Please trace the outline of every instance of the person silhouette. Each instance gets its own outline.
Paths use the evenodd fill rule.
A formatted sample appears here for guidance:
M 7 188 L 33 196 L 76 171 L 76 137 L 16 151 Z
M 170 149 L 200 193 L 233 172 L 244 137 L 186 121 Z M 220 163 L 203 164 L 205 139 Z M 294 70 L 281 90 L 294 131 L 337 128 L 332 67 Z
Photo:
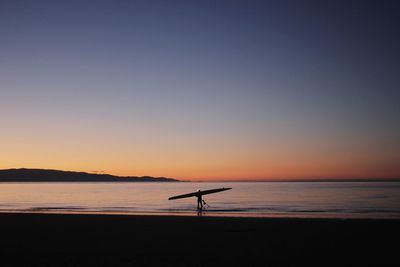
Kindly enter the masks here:
M 197 198 L 197 209 L 200 211 L 204 210 L 203 209 L 203 203 L 204 201 L 202 199 L 202 195 L 198 195 Z M 200 191 L 201 190 L 197 191 L 200 192 Z

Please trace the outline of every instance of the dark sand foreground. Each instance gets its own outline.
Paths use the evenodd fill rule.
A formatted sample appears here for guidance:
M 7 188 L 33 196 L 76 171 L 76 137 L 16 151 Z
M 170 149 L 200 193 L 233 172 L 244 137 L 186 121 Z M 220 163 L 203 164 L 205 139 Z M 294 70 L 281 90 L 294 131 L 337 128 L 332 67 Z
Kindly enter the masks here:
M 1 266 L 289 266 L 378 266 L 387 265 L 400 266 L 399 244 L 400 240 L 400 221 L 390 220 L 364 220 L 237 218 L 152 216 L 33 214 L 0 214 L 1 244 L 0 252 Z

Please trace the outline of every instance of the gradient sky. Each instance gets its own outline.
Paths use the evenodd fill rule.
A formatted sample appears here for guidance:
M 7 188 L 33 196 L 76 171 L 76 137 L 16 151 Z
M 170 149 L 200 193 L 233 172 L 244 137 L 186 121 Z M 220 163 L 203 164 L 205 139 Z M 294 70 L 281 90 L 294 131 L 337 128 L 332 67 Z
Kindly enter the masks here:
M 102 171 L 113 174 L 166 176 L 184 179 L 251 179 L 400 177 L 400 8 L 396 1 L 117 1 L 39 1 L 0 0 L 0 168 L 45 168 L 84 171 Z

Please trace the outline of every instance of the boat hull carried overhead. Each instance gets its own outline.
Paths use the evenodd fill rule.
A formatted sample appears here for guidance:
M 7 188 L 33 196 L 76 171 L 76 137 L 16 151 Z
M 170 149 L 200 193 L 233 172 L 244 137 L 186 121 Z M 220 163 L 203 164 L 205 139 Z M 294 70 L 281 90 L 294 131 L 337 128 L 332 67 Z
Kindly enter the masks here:
M 233 188 L 218 188 L 216 189 L 205 190 L 203 191 L 199 190 L 196 192 L 174 196 L 169 198 L 169 200 L 181 199 L 184 198 L 197 197 L 197 210 L 201 212 L 203 209 L 204 205 L 207 205 L 203 199 L 202 198 L 203 195 L 205 195 L 220 192 L 232 189 Z
M 169 200 L 179 199 L 183 198 L 194 197 L 198 197 L 204 195 L 220 192 L 232 189 L 233 188 L 217 188 L 219 189 L 214 189 L 206 190 L 202 191 L 200 190 L 196 192 L 180 195 L 174 196 L 169 198 Z

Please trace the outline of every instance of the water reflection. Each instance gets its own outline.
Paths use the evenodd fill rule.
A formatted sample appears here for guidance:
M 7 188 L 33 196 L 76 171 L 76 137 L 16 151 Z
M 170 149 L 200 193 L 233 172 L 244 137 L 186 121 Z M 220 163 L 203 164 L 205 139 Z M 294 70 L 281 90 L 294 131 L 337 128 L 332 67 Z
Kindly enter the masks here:
M 0 183 L 0 211 L 69 212 L 87 212 L 136 213 L 140 212 L 168 214 L 176 213 L 181 214 L 196 214 L 196 207 L 194 199 L 184 199 L 172 201 L 166 200 L 171 196 L 193 191 L 222 187 L 233 187 L 233 189 L 219 194 L 208 195 L 206 201 L 211 204 L 206 211 L 207 216 L 218 214 L 237 214 L 244 216 L 298 215 L 343 216 L 347 217 L 357 215 L 380 218 L 385 217 L 400 217 L 400 183 L 396 182 L 340 183 L 281 183 L 272 183 L 22 183 Z

